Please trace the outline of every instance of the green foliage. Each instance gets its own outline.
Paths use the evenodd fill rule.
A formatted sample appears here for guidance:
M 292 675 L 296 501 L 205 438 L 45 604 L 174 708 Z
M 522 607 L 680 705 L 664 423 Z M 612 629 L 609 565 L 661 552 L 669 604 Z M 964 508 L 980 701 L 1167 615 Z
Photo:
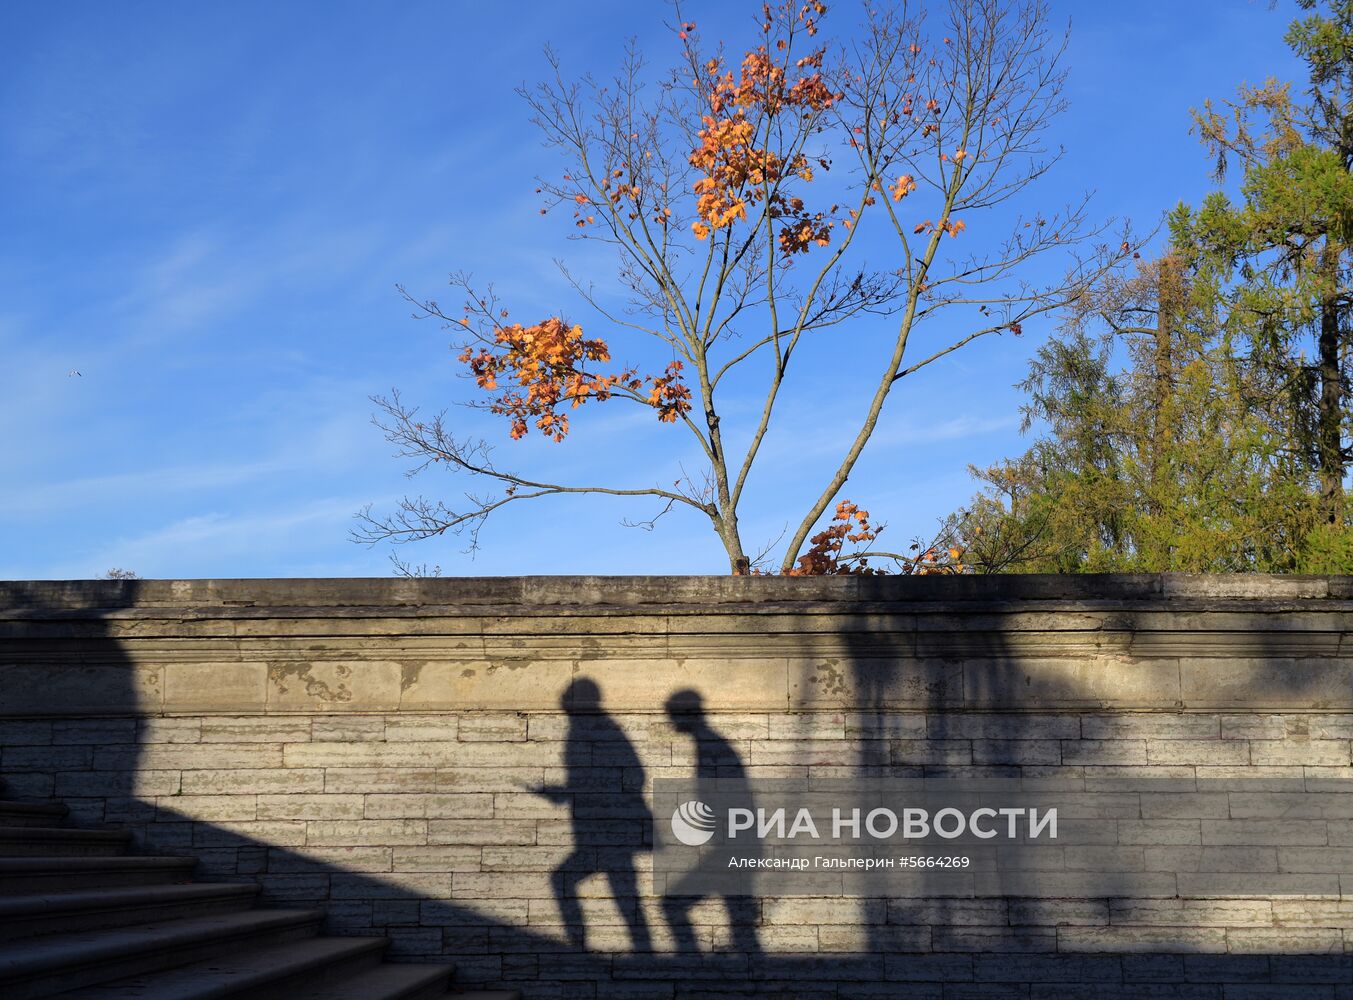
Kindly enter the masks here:
M 1297 572 L 1309 574 L 1353 574 L 1353 529 L 1345 525 L 1318 524 L 1305 538 L 1297 568 Z
M 1294 101 L 1287 83 L 1240 88 L 1238 100 L 1194 113 L 1201 139 L 1216 157 L 1219 178 L 1235 163 L 1242 171 L 1234 196 L 1215 190 L 1195 211 L 1181 204 L 1168 218 L 1172 251 L 1131 278 L 1108 282 L 1079 305 L 1058 340 L 1041 349 L 1023 386 L 1029 394 L 1026 425 L 1046 425 L 1047 433 L 1023 456 L 974 473 L 984 489 L 947 527 L 966 549 L 964 563 L 981 571 L 1184 571 L 1353 572 L 1353 535 L 1345 498 L 1350 454 L 1350 366 L 1353 354 L 1353 0 L 1299 0 L 1309 15 L 1294 21 L 1285 37 L 1311 70 L 1306 101 Z
M 1026 419 L 1049 429 L 1023 456 L 974 473 L 985 487 L 952 525 L 967 564 L 978 571 L 1099 572 L 1293 572 L 1298 566 L 1303 538 L 1318 520 L 1313 469 L 1288 448 L 1288 412 L 1268 370 L 1237 350 L 1238 339 L 1219 315 L 1214 285 L 1206 267 L 1185 267 L 1178 255 L 1142 267 L 1139 274 L 1085 303 L 1062 337 L 1039 350 L 1023 388 L 1029 393 Z

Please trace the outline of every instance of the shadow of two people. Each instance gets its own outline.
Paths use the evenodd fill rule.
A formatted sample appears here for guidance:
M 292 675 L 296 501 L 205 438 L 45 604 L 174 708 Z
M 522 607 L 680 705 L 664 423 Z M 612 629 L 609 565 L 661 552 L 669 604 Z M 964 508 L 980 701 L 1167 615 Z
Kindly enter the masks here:
M 636 855 L 652 849 L 652 814 L 643 796 L 645 772 L 635 747 L 618 723 L 603 710 L 600 687 L 589 678 L 578 678 L 565 690 L 560 703 L 569 720 L 564 752 L 565 784 L 533 788 L 535 793 L 570 808 L 574 849 L 552 873 L 551 883 L 570 943 L 579 950 L 586 948 L 586 928 L 577 891 L 580 882 L 595 874 L 606 874 L 616 903 L 625 920 L 634 952 L 652 951 L 652 938 L 638 893 Z M 675 730 L 694 739 L 696 756 L 697 799 L 707 802 L 731 794 L 750 803 L 751 795 L 743 763 L 731 744 L 708 723 L 699 692 L 688 689 L 675 692 L 663 706 Z M 679 880 L 662 898 L 662 909 L 679 954 L 698 954 L 700 950 L 689 912 L 709 894 L 690 890 L 690 878 Z M 760 953 L 755 897 L 748 891 L 733 891 L 722 896 L 730 925 L 732 950 L 752 954 Z

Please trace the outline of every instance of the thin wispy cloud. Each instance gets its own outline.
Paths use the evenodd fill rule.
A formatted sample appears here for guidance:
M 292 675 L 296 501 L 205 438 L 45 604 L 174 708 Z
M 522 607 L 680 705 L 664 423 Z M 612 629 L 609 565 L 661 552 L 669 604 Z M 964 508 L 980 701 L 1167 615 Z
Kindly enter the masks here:
M 233 564 L 245 566 L 247 560 L 279 547 L 289 547 L 301 554 L 328 547 L 327 538 L 347 530 L 360 497 L 325 498 L 281 509 L 243 513 L 211 512 L 186 518 L 144 533 L 118 538 L 87 554 L 55 564 L 50 572 L 54 578 L 90 578 L 112 567 L 129 568 L 146 578 L 173 576 L 217 576 L 224 575 L 216 567 Z M 294 575 L 271 567 L 265 575 Z

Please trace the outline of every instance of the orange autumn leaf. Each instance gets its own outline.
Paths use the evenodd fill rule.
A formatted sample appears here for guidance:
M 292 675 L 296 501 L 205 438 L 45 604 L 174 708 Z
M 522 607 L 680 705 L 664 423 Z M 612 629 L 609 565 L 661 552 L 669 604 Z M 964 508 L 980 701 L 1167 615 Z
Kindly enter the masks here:
M 891 193 L 894 201 L 899 201 L 904 197 L 917 189 L 917 184 L 914 178 L 910 174 L 901 176 L 891 190 Z
M 885 527 L 871 524 L 869 512 L 844 499 L 837 504 L 832 521 L 829 526 L 810 539 L 810 548 L 799 558 L 795 567 L 786 573 L 790 576 L 856 575 L 873 575 L 881 571 L 869 568 L 867 557 L 851 556 L 843 552 L 847 542 L 859 545 L 875 540 Z
M 825 50 L 818 50 L 793 62 L 798 77 L 792 78 L 763 45 L 745 55 L 736 76 L 717 57 L 706 62 L 708 114 L 702 116 L 698 147 L 691 151 L 688 161 L 704 175 L 693 184 L 698 219 L 691 225 L 694 235 L 702 241 L 717 231 L 748 219 L 748 210 L 763 205 L 771 219 L 793 218 L 781 231 L 778 242 L 787 253 L 802 252 L 812 245 L 828 245 L 831 226 L 821 213 L 807 213 L 800 198 L 787 195 L 782 189 L 785 180 L 813 181 L 814 173 L 808 156 L 800 152 L 786 158 L 759 144 L 757 122 L 789 112 L 811 116 L 828 108 L 843 95 L 833 93 L 820 73 Z M 817 12 L 817 5 L 809 4 L 803 10 Z
M 658 411 L 659 420 L 672 423 L 691 409 L 690 392 L 681 379 L 681 362 L 672 362 L 663 376 L 640 377 L 634 368 L 615 373 L 597 373 L 591 366 L 610 361 L 610 349 L 602 339 L 586 339 L 580 326 L 570 324 L 555 316 L 528 327 L 517 324 L 497 326 L 491 340 L 485 336 L 463 346 L 458 360 L 467 364 L 480 389 L 490 393 L 500 390 L 500 380 L 508 386 L 489 400 L 488 410 L 509 418 L 511 437 L 515 440 L 527 436 L 531 424 L 557 442 L 562 442 L 569 432 L 569 419 L 561 407 L 576 409 L 590 399 L 605 401 L 621 390 L 635 395 L 651 384 L 648 394 L 639 398 Z

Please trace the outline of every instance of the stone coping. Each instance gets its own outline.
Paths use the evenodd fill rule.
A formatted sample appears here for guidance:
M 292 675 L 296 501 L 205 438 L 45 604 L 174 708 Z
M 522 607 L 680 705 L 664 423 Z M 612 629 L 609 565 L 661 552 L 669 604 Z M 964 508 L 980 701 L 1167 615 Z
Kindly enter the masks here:
M 301 608 L 444 609 L 474 609 L 474 614 L 536 607 L 550 614 L 565 607 L 699 609 L 732 605 L 778 611 L 818 604 L 871 604 L 950 605 L 1034 602 L 1153 605 L 1226 603 L 1312 606 L 1317 602 L 1353 607 L 1353 576 L 1199 575 L 1177 574 L 1105 574 L 1101 575 L 1035 575 L 797 578 L 709 576 L 536 576 L 425 578 L 305 578 L 153 580 L 0 581 L 0 613 L 21 617 L 47 613 L 173 608 L 266 609 L 272 614 Z

